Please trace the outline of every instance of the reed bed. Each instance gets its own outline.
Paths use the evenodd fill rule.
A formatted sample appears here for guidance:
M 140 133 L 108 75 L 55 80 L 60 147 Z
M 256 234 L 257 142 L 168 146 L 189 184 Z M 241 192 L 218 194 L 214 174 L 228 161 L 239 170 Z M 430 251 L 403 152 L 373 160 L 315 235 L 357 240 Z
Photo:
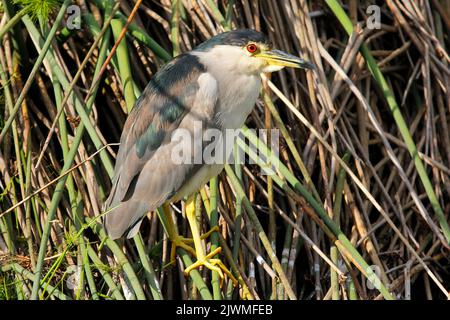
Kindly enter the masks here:
M 289 299 L 312 300 L 448 299 L 450 286 L 449 246 L 450 242 L 450 84 L 449 59 L 450 1 L 445 1 L 265 0 L 158 0 L 113 2 L 104 0 L 2 0 L 0 8 L 0 299 Z M 170 261 L 170 247 L 159 211 L 148 213 L 136 238 L 116 241 L 108 239 L 100 223 L 105 199 L 109 192 L 120 135 L 126 116 L 153 74 L 173 56 L 189 50 L 219 32 L 240 28 L 250 28 L 266 32 L 276 47 L 301 56 L 315 64 L 314 72 L 284 70 L 264 79 L 264 89 L 243 130 L 245 138 L 236 140 L 236 147 L 258 146 L 248 150 L 248 164 L 230 164 L 201 191 L 201 224 L 204 232 L 218 225 L 220 231 L 204 241 L 207 251 L 222 246 L 221 258 L 239 280 L 238 287 L 205 268 L 185 277 L 182 272 L 195 258 L 179 249 L 176 261 Z M 279 149 L 270 148 L 270 142 L 250 129 L 275 129 L 280 131 Z M 172 204 L 180 234 L 189 236 L 182 202 Z M 278 168 L 269 176 L 260 172 L 268 163 Z M 373 27 L 373 13 L 379 12 L 380 24 Z

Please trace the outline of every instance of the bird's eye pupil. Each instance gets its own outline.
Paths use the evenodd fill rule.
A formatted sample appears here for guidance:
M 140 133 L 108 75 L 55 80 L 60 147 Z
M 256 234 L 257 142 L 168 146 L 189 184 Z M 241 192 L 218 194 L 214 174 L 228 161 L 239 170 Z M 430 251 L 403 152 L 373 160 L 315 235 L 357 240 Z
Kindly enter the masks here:
M 247 46 L 247 50 L 251 53 L 252 53 L 256 52 L 257 48 L 258 47 L 254 44 L 250 44 Z

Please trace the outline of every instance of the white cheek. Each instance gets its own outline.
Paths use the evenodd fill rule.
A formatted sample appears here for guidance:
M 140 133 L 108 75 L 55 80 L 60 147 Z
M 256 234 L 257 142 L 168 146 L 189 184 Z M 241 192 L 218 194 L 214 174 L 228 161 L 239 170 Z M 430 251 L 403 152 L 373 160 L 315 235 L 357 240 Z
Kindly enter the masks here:
M 264 73 L 269 73 L 278 71 L 284 68 L 284 66 L 270 65 L 266 66 L 262 69 L 263 74 Z

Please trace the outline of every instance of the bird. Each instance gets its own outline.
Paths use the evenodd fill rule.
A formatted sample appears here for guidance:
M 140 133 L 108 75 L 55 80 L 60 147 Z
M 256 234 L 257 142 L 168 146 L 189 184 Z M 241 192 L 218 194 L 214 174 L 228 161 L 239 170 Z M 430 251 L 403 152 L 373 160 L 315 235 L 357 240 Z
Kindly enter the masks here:
M 264 33 L 250 29 L 239 29 L 221 33 L 210 38 L 190 51 L 178 55 L 156 72 L 134 105 L 124 125 L 117 154 L 110 194 L 105 203 L 104 227 L 109 238 L 114 240 L 123 237 L 131 238 L 137 234 L 145 214 L 161 207 L 167 226 L 165 230 L 172 244 L 171 256 L 174 260 L 176 248 L 180 247 L 196 257 L 196 262 L 184 270 L 187 276 L 193 269 L 203 266 L 218 273 L 221 278 L 226 274 L 235 281 L 233 276 L 220 259 L 214 258 L 221 251 L 220 247 L 206 255 L 200 241 L 216 229 L 201 236 L 195 213 L 197 191 L 221 171 L 226 161 L 202 162 L 202 155 L 207 147 L 204 135 L 209 129 L 220 133 L 241 128 L 257 101 L 262 85 L 261 74 L 276 72 L 286 67 L 313 69 L 314 65 L 306 60 L 274 48 L 272 43 Z M 192 240 L 179 235 L 171 215 L 170 204 L 185 200 L 185 211 L 191 230 Z M 226 147 L 233 143 L 220 137 L 213 146 Z M 175 156 L 181 145 L 183 153 L 181 160 Z M 230 151 L 226 148 L 220 159 L 227 159 Z M 191 140 L 174 139 L 175 136 L 191 137 Z

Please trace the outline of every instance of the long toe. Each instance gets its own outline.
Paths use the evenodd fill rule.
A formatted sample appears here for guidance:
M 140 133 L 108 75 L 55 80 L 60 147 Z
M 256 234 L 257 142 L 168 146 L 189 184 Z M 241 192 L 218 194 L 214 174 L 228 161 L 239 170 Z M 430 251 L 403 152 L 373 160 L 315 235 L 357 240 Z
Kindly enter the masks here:
M 193 239 L 191 238 L 185 238 L 181 236 L 178 236 L 173 239 L 172 238 L 171 252 L 170 257 L 171 257 L 170 261 L 174 263 L 176 255 L 176 251 L 178 247 L 183 249 L 185 250 L 194 256 L 196 256 L 196 252 L 193 247 L 189 244 L 193 243 Z
M 235 286 L 237 285 L 238 281 L 220 259 L 216 258 L 212 258 L 216 255 L 221 252 L 221 247 L 218 248 L 211 252 L 205 256 L 200 258 L 194 263 L 185 269 L 184 273 L 187 277 L 191 271 L 199 268 L 203 266 L 213 271 L 217 272 L 221 280 L 221 285 L 223 282 L 225 273 L 232 281 Z

